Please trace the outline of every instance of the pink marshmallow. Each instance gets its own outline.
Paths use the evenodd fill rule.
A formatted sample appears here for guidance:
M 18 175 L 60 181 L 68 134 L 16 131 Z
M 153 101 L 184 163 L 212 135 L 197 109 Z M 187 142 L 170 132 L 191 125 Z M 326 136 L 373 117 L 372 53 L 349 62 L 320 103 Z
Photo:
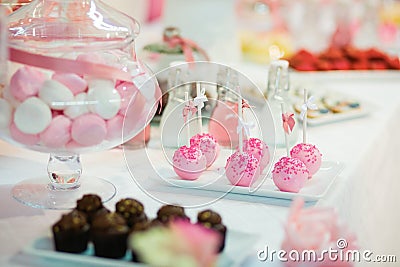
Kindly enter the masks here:
M 71 131 L 72 139 L 76 142 L 83 146 L 92 146 L 100 144 L 106 137 L 107 131 L 106 122 L 99 116 L 95 114 L 89 114 L 85 114 L 80 116 L 73 121 Z
M 17 142 L 25 145 L 30 146 L 36 145 L 39 141 L 40 139 L 39 134 L 27 134 L 22 132 L 16 127 L 14 123 L 10 125 L 10 134 L 12 138 L 13 139 Z
M 42 143 L 46 146 L 50 148 L 61 148 L 65 146 L 69 142 L 71 138 L 71 127 L 72 121 L 67 117 L 62 115 L 54 117 L 50 124 L 45 131 L 40 134 L 40 138 Z
M 52 77 L 52 79 L 57 81 L 61 83 L 70 89 L 73 94 L 76 95 L 85 91 L 86 90 L 88 85 L 85 79 L 84 79 L 78 75 L 73 73 L 55 73 Z
M 206 159 L 199 148 L 195 147 L 189 147 L 183 146 L 176 150 L 173 157 L 173 168 L 177 175 L 184 180 L 196 180 L 206 168 Z
M 232 185 L 240 186 L 245 187 L 249 187 L 257 181 L 260 175 L 259 161 L 252 155 L 245 152 L 241 153 L 237 151 L 231 155 L 228 159 L 225 166 L 226 176 Z
M 32 67 L 24 66 L 16 71 L 11 78 L 10 82 L 9 89 L 11 93 L 15 98 L 21 102 L 30 97 L 37 95 L 43 83 L 47 79 L 44 73 Z
M 122 115 L 125 115 L 127 109 L 129 104 L 135 102 L 135 98 L 138 91 L 137 87 L 132 83 L 127 82 L 123 82 L 116 86 L 116 90 L 117 90 L 121 97 L 121 105 L 119 113 Z
M 274 165 L 274 168 L 272 174 L 273 181 L 280 191 L 291 192 L 298 193 L 305 184 L 308 178 L 309 172 L 307 168 L 303 162 L 295 158 L 283 157 Z
M 146 106 L 146 100 L 139 92 L 135 98 L 127 108 L 126 110 L 126 114 L 119 114 L 125 116 L 125 122 L 123 132 L 124 130 L 124 136 L 130 137 L 134 137 L 135 135 L 139 133 L 139 130 L 143 129 L 147 123 L 149 118 L 147 117 L 152 114 L 148 114 L 149 110 Z M 149 117 L 152 118 L 152 116 Z
M 115 140 L 117 139 L 122 140 L 122 132 L 124 117 L 120 115 L 118 115 L 113 118 L 107 121 L 107 140 Z

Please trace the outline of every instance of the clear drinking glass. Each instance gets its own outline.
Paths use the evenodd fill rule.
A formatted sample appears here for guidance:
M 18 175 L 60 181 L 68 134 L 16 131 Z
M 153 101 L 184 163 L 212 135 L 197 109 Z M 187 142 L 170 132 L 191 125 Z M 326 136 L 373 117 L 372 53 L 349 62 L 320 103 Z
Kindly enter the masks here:
M 8 142 L 25 148 L 50 154 L 47 170 L 48 178 L 43 177 L 22 181 L 13 188 L 12 193 L 17 200 L 30 206 L 42 208 L 59 209 L 71 208 L 75 206 L 76 200 L 86 193 L 96 193 L 106 202 L 115 195 L 116 189 L 112 183 L 104 179 L 92 177 L 81 179 L 82 169 L 80 153 L 109 149 L 129 140 L 143 130 L 154 115 L 161 93 L 157 81 L 152 74 L 136 57 L 134 41 L 139 32 L 139 25 L 135 20 L 124 14 L 117 11 L 98 0 L 36 0 L 8 16 L 9 53 L 8 72 L 0 99 L 0 136 Z

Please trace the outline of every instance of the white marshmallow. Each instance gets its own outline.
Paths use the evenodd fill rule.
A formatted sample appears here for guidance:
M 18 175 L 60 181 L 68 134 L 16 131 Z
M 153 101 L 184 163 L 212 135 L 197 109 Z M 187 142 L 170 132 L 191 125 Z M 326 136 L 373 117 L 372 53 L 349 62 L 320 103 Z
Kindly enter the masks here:
M 110 119 L 114 117 L 118 112 L 121 106 L 121 98 L 118 92 L 114 87 L 114 84 L 111 80 L 111 84 L 109 80 L 93 80 L 89 82 L 89 89 L 87 99 L 89 102 L 89 110 L 94 113 L 96 113 L 100 116 L 105 119 Z
M 12 114 L 12 108 L 10 104 L 5 100 L 4 99 L 0 99 L 0 129 L 2 129 L 6 128 L 10 125 Z
M 80 116 L 89 112 L 87 100 L 87 94 L 85 93 L 81 93 L 76 95 L 73 101 L 69 103 L 70 105 L 64 110 L 64 114 L 72 119 L 74 119 Z
M 39 91 L 39 97 L 53 109 L 56 110 L 63 110 L 68 106 L 69 102 L 73 101 L 74 97 L 72 92 L 70 91 L 68 87 L 57 81 L 53 80 L 46 80 Z
M 50 123 L 52 119 L 52 114 L 50 109 L 48 105 L 40 99 L 36 97 L 30 97 L 20 104 L 15 111 L 14 116 L 14 122 L 17 128 L 22 132 L 28 134 L 36 134 L 40 133 L 47 128 Z

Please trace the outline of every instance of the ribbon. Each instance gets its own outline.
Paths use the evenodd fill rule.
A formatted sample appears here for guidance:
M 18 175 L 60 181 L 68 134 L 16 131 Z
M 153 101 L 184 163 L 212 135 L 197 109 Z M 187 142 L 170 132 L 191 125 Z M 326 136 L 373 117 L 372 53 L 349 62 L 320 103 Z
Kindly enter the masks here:
M 197 50 L 206 60 L 206 61 L 210 61 L 210 60 L 205 50 L 200 47 L 193 41 L 192 40 L 183 38 L 179 36 L 174 36 L 168 37 L 170 36 L 164 36 L 164 41 L 172 48 L 176 48 L 174 47 L 180 46 L 187 62 L 192 62 L 194 61 L 193 50 Z
M 251 107 L 246 100 L 242 99 L 242 108 L 251 108 Z
M 57 72 L 74 73 L 80 75 L 87 75 L 110 79 L 126 81 L 131 82 L 135 78 L 129 73 L 113 67 L 101 64 L 83 61 L 79 61 L 68 59 L 62 58 L 58 58 L 37 54 L 32 53 L 20 50 L 14 48 L 10 48 L 10 52 L 9 56 L 11 61 L 32 66 L 51 70 Z M 137 76 L 143 75 L 145 73 L 139 73 Z
M 208 100 L 208 99 L 205 94 L 205 88 L 203 88 L 200 93 L 200 95 L 197 95 L 194 99 L 194 105 L 200 109 L 204 108 L 204 102 L 207 102 Z
M 286 134 L 290 134 L 290 131 L 291 133 L 295 124 L 295 121 L 293 117 L 295 115 L 292 113 L 284 113 L 283 115 L 282 113 L 283 127 Z
M 255 127 L 255 123 L 253 121 L 249 122 L 246 122 L 243 120 L 244 119 L 239 117 L 238 121 L 237 132 L 239 135 L 243 129 L 246 135 L 246 136 L 250 136 L 250 129 L 254 128 Z
M 188 115 L 191 113 L 192 117 L 195 113 L 196 115 L 197 109 L 193 101 L 189 100 L 189 101 L 185 106 L 183 109 L 182 115 L 183 113 L 184 122 L 186 123 Z
M 318 108 L 318 107 L 314 102 L 316 97 L 312 96 L 301 106 L 301 113 L 300 115 L 302 119 L 304 119 L 306 115 L 308 110 L 317 110 Z

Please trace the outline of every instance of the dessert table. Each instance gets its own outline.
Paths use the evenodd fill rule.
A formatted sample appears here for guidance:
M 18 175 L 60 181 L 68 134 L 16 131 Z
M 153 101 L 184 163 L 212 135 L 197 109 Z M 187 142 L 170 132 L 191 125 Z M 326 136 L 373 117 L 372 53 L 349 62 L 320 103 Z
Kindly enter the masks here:
M 400 259 L 400 232 L 397 227 L 400 223 L 398 208 L 400 201 L 400 166 L 397 153 L 400 149 L 400 121 L 398 117 L 400 113 L 400 72 L 336 72 L 332 73 L 292 73 L 293 86 L 297 85 L 320 90 L 334 90 L 348 94 L 364 103 L 368 111 L 368 116 L 356 119 L 318 126 L 308 128 L 309 141 L 318 146 L 325 160 L 339 161 L 344 164 L 344 168 L 324 197 L 318 201 L 306 204 L 333 207 L 337 210 L 341 220 L 357 235 L 359 248 L 373 251 L 374 255 L 396 255 L 398 263 Z M 23 250 L 35 239 L 50 232 L 50 226 L 66 211 L 34 209 L 23 205 L 12 199 L 10 192 L 14 184 L 24 179 L 46 174 L 45 170 L 48 155 L 19 148 L 0 140 L 0 266 L 71 266 L 71 262 L 63 260 L 51 260 L 30 255 Z M 220 213 L 229 230 L 243 232 L 258 239 L 249 247 L 243 247 L 244 254 L 238 255 L 236 260 L 239 266 L 282 266 L 279 262 L 260 262 L 257 258 L 257 252 L 267 245 L 271 249 L 279 250 L 284 234 L 283 225 L 287 218 L 290 201 L 279 199 L 231 194 L 206 206 Z M 148 215 L 153 218 L 161 204 L 156 199 L 142 191 L 132 178 L 128 170 L 122 149 L 116 148 L 109 151 L 86 154 L 82 155 L 85 176 L 98 176 L 110 181 L 117 187 L 117 195 L 104 205 L 113 210 L 116 202 L 125 197 L 133 197 L 143 202 Z M 206 203 L 215 198 L 212 192 L 191 191 L 154 188 L 155 195 L 168 199 L 177 204 L 184 203 L 187 198 L 195 198 Z M 258 66 L 237 65 L 237 69 L 244 72 L 259 85 L 264 88 L 266 81 L 265 68 Z M 187 214 L 193 219 L 203 207 L 187 208 Z M 153 127 L 150 145 L 157 139 L 158 129 Z M 395 262 L 389 265 L 380 264 L 375 266 L 397 266 Z M 355 266 L 366 266 L 364 261 Z M 134 173 L 146 173 L 145 169 Z M 241 246 L 239 239 L 235 245 Z M 139 153 L 137 150 L 128 153 Z

